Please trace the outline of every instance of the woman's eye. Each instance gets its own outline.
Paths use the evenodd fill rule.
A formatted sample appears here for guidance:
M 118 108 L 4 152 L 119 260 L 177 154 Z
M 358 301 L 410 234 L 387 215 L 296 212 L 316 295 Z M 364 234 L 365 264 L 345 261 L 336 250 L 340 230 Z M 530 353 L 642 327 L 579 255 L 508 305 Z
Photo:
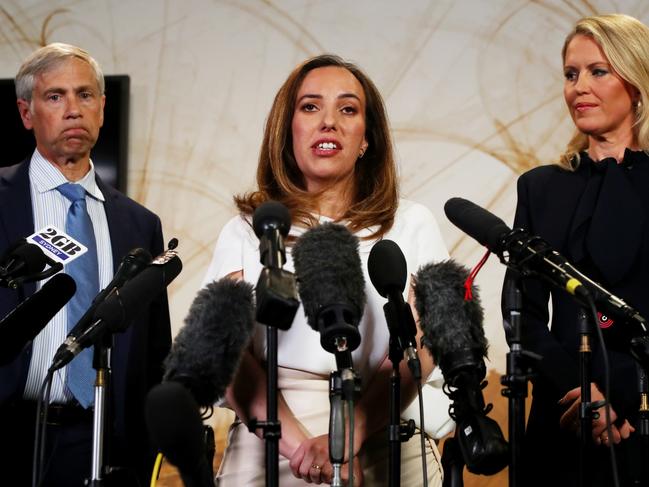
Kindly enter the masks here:
M 594 68 L 592 72 L 593 76 L 600 77 L 605 75 L 609 73 L 608 72 L 606 69 L 600 68 Z
M 317 106 L 315 104 L 311 103 L 306 103 L 301 106 L 301 110 L 304 111 L 308 112 L 312 112 L 317 110 Z
M 345 107 L 344 107 L 340 110 L 345 114 L 353 114 L 357 113 L 357 109 L 355 107 L 351 106 L 347 106 Z
M 576 72 L 571 70 L 564 72 L 564 76 L 567 81 L 572 81 L 576 80 L 577 76 Z

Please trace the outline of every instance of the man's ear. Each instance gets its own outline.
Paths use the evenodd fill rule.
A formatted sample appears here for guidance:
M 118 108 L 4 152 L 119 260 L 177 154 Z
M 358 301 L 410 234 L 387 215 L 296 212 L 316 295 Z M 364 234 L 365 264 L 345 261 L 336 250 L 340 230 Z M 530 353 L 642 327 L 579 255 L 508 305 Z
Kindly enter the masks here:
M 104 93 L 104 95 L 102 95 L 100 100 L 101 108 L 100 127 L 103 127 L 104 119 L 104 111 L 106 98 Z
M 17 101 L 18 110 L 22 120 L 24 126 L 27 130 L 31 130 L 33 128 L 32 119 L 32 114 L 30 108 L 31 103 L 25 99 L 19 98 Z

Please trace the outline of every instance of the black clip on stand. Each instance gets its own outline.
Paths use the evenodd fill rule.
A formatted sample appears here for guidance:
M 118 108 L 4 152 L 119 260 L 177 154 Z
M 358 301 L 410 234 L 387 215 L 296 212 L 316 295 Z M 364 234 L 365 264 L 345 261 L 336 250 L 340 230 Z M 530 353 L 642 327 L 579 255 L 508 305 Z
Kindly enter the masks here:
M 266 487 L 275 487 L 279 486 L 279 440 L 281 436 L 281 425 L 278 419 L 277 404 L 277 329 L 289 330 L 299 306 L 295 277 L 292 273 L 281 269 L 285 262 L 285 250 L 282 235 L 288 235 L 288 227 L 283 228 L 274 221 L 263 221 L 257 226 L 253 215 L 253 225 L 257 233 L 257 227 L 261 227 L 260 238 L 260 261 L 265 266 L 259 277 L 255 291 L 256 295 L 256 320 L 266 326 L 267 338 L 267 421 L 260 421 L 255 418 L 250 419 L 248 427 L 251 432 L 261 428 L 266 444 Z
M 539 354 L 524 350 L 521 343 L 521 325 L 522 295 L 520 289 L 520 283 L 518 277 L 505 280 L 504 289 L 504 306 L 509 315 L 509 326 L 505 326 L 510 350 L 507 354 L 507 374 L 501 378 L 501 384 L 506 387 L 501 391 L 508 399 L 510 457 L 509 468 L 509 487 L 516 487 L 523 484 L 520 477 L 522 470 L 521 460 L 525 425 L 525 402 L 528 390 L 528 382 L 531 378 L 534 364 L 542 358 Z

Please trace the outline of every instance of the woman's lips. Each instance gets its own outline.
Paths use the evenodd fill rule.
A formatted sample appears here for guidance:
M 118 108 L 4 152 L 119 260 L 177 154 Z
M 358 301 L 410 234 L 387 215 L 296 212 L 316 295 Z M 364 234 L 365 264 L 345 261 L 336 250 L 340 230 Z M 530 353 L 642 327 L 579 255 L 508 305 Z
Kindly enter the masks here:
M 579 112 L 583 112 L 596 107 L 598 106 L 596 104 L 586 103 L 579 103 L 575 105 L 575 110 Z
M 321 156 L 330 156 L 336 154 L 342 150 L 341 144 L 334 140 L 320 140 L 312 145 L 312 149 L 316 155 Z

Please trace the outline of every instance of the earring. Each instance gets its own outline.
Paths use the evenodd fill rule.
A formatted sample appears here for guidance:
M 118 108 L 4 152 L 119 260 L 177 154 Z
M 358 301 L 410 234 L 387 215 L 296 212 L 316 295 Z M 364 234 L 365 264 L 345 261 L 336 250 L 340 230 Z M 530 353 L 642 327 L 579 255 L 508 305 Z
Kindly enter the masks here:
M 361 148 L 359 152 L 359 159 L 363 158 L 363 157 L 365 153 L 366 149 L 362 148 Z

